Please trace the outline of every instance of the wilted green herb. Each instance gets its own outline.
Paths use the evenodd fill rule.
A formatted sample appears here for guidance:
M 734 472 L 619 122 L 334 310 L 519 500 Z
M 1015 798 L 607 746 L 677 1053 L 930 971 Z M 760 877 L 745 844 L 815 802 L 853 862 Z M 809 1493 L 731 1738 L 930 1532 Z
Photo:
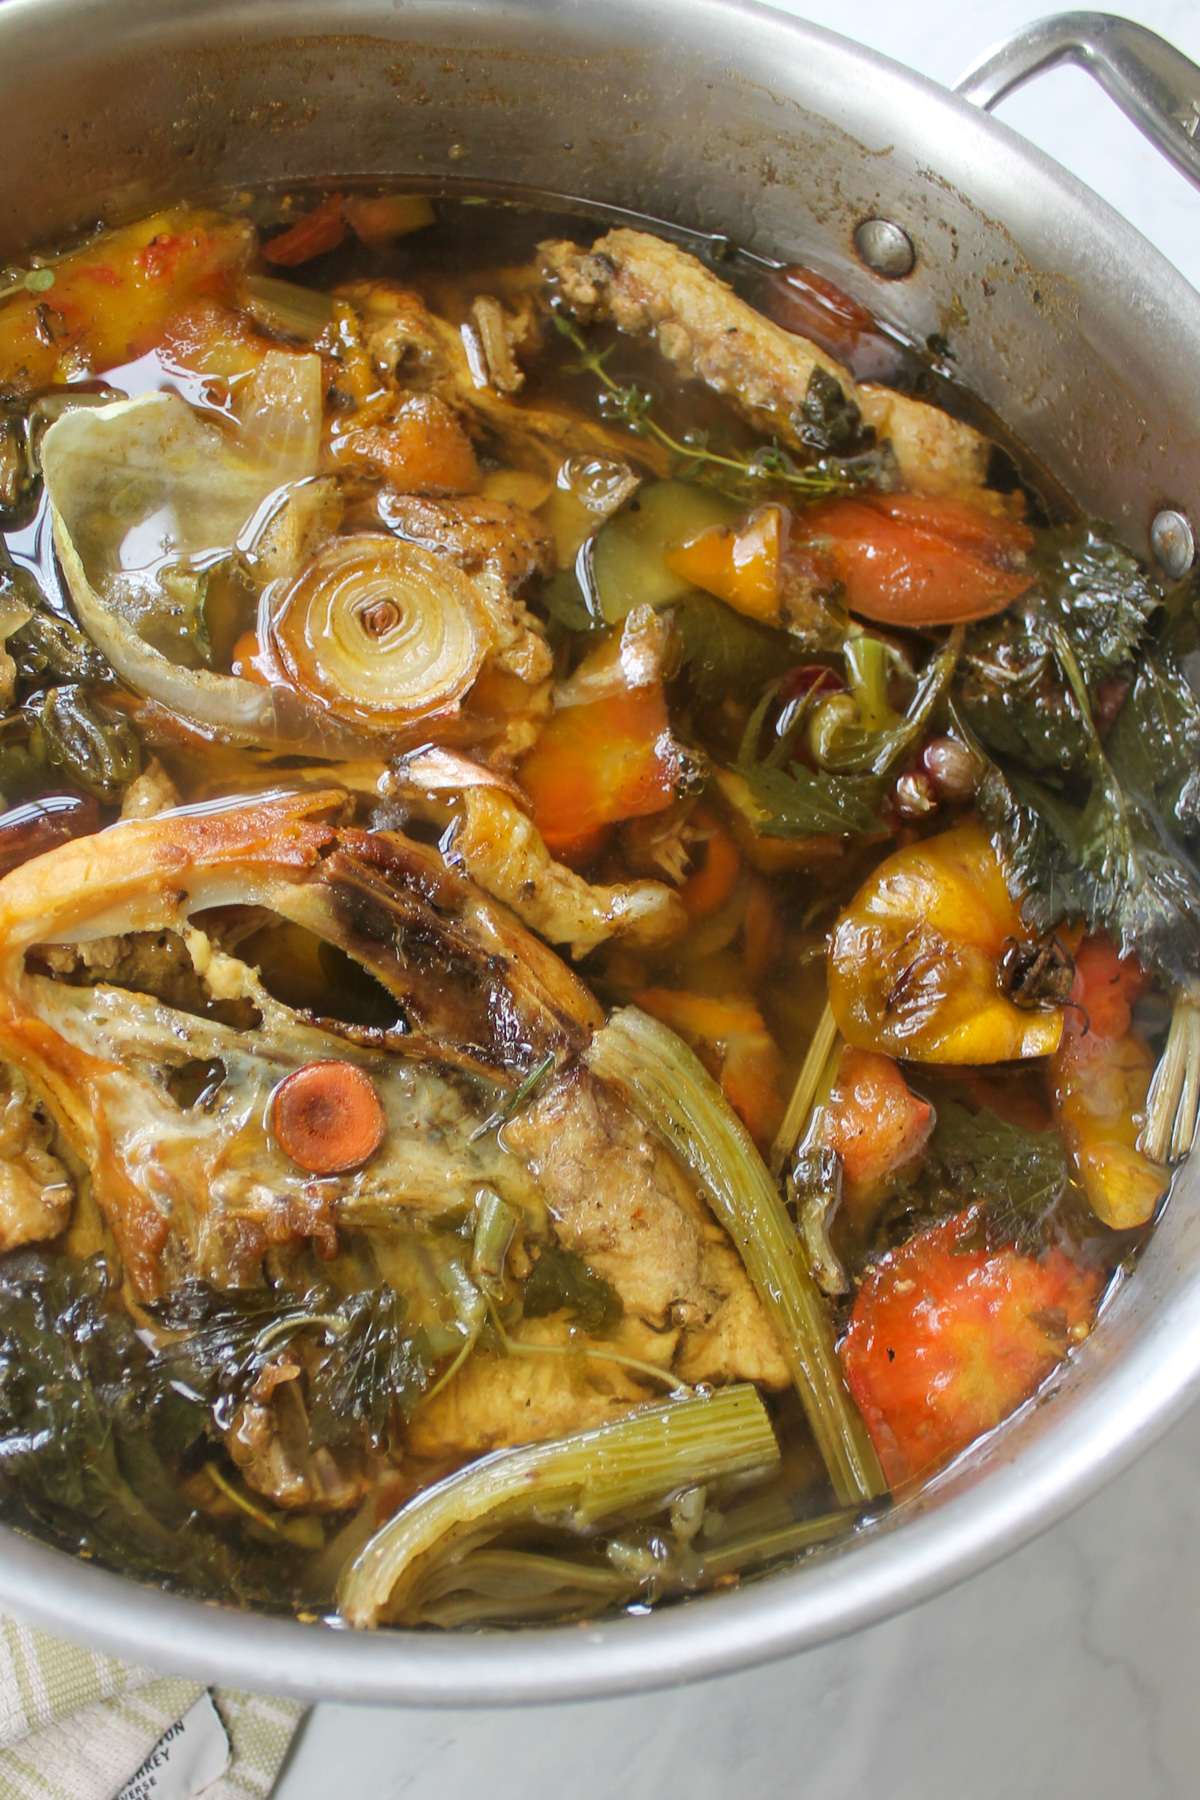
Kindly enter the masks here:
M 606 1336 L 615 1328 L 623 1313 L 623 1302 L 610 1284 L 597 1274 L 575 1253 L 561 1249 L 546 1249 L 539 1255 L 524 1289 L 523 1310 L 525 1317 L 544 1317 L 565 1309 L 580 1328 L 592 1335 Z
M 1153 784 L 1138 785 L 1154 767 L 1153 744 L 1142 742 L 1135 731 L 1116 732 L 1108 754 L 1095 729 L 1081 669 L 1065 630 L 1051 627 L 1051 641 L 1086 730 L 1088 747 L 1082 795 L 1059 793 L 1013 769 L 992 765 L 979 790 L 980 809 L 999 843 L 1027 922 L 1041 933 L 1065 918 L 1083 919 L 1090 930 L 1107 932 L 1121 949 L 1178 982 L 1193 980 L 1200 957 L 1200 873 L 1183 845 L 1172 835 Z M 1166 769 L 1179 794 L 1192 789 L 1177 784 L 1178 770 L 1169 762 Z
M 192 1280 L 149 1309 L 164 1329 L 187 1334 L 157 1351 L 149 1373 L 159 1387 L 181 1388 L 210 1410 L 223 1428 L 267 1364 L 303 1333 L 320 1344 L 310 1387 L 310 1413 L 314 1443 L 349 1443 L 365 1435 L 376 1447 L 390 1444 L 430 1378 L 434 1361 L 424 1332 L 402 1330 L 405 1302 L 388 1286 L 350 1296 L 339 1303 L 317 1289 L 301 1298 L 267 1288 L 221 1291 Z
M 222 1291 L 193 1279 L 180 1285 L 166 1298 L 148 1308 L 158 1324 L 168 1331 L 187 1334 L 161 1347 L 153 1359 L 152 1372 L 158 1383 L 183 1388 L 206 1406 L 221 1409 L 221 1401 L 239 1402 L 262 1370 L 288 1338 L 323 1312 L 318 1300 L 294 1302 L 293 1297 L 265 1287 Z
M 926 1194 L 944 1199 L 954 1209 L 980 1200 L 986 1204 L 988 1235 L 995 1241 L 1015 1241 L 1029 1248 L 1039 1242 L 1041 1221 L 1064 1193 L 1068 1178 L 1067 1152 L 1058 1131 L 1033 1132 L 1003 1120 L 987 1107 L 976 1113 L 954 1100 L 941 1101 L 919 1186 Z
M 102 712 L 85 688 L 73 682 L 30 697 L 22 709 L 30 725 L 30 742 L 33 753 L 49 767 L 101 801 L 116 802 L 141 769 L 141 751 L 137 735 L 126 716 Z
M 758 623 L 712 596 L 695 590 L 673 603 L 682 653 L 682 663 L 697 699 L 704 705 L 718 705 L 729 697 L 749 702 L 761 695 L 765 683 L 777 678 L 802 660 L 804 649 L 786 633 Z
M 773 486 L 810 499 L 848 492 L 871 483 L 879 484 L 885 473 L 883 455 L 867 444 L 861 456 L 841 460 L 836 452 L 849 451 L 862 436 L 858 410 L 845 396 L 839 384 L 822 370 L 815 370 L 802 411 L 801 436 L 818 454 L 813 463 L 799 464 L 777 443 L 742 457 L 713 450 L 707 432 L 688 432 L 682 442 L 674 438 L 651 417 L 652 395 L 635 383 L 617 382 L 605 366 L 615 347 L 599 352 L 592 349 L 577 324 L 559 312 L 552 315 L 555 326 L 580 352 L 580 361 L 570 372 L 589 372 L 603 384 L 603 407 L 636 434 L 650 436 L 672 455 L 678 479 L 706 480 L 739 498 L 754 498 Z
M 824 756 L 825 764 L 832 772 L 882 778 L 889 774 L 922 739 L 937 708 L 948 694 L 963 644 L 963 629 L 955 626 L 944 644 L 930 660 L 920 677 L 916 690 L 904 716 L 892 724 L 873 730 L 860 723 L 840 727 Z
M 881 797 L 878 784 L 870 779 L 842 777 L 809 770 L 797 764 L 789 769 L 738 764 L 734 771 L 746 781 L 755 802 L 768 815 L 758 821 L 755 829 L 765 837 L 802 838 L 819 834 L 850 836 L 876 833 L 882 830 L 877 810 Z
M 19 677 L 46 687 L 66 683 L 100 685 L 114 680 L 113 671 L 101 653 L 73 623 L 39 608 L 30 619 L 7 639 L 6 649 L 13 658 Z
M 1129 552 L 1105 538 L 1096 525 L 1044 534 L 1037 553 L 1038 579 L 1034 588 L 1000 616 L 972 627 L 967 637 L 956 698 L 964 720 L 989 751 L 1017 763 L 1027 772 L 1060 776 L 1088 760 L 1088 732 L 1055 651 L 1055 632 L 1065 632 L 1092 704 L 1100 681 L 1131 666 L 1164 599 Z
M 840 729 L 824 759 L 833 765 L 814 771 L 791 761 L 798 737 L 812 707 L 824 696 L 815 686 L 793 710 L 787 729 L 761 757 L 757 745 L 776 690 L 768 689 L 746 727 L 733 773 L 745 782 L 761 814 L 754 827 L 764 837 L 800 838 L 815 834 L 860 835 L 881 831 L 879 812 L 888 775 L 925 733 L 933 715 L 948 693 L 962 641 L 960 627 L 934 656 L 923 673 L 907 713 L 892 724 L 873 730 L 854 722 Z
M 187 1442 L 194 1434 L 179 1430 L 171 1412 L 195 1413 L 159 1382 L 153 1358 L 114 1299 L 114 1277 L 102 1256 L 87 1262 L 23 1252 L 0 1259 L 0 1466 L 5 1520 L 117 1567 L 184 1590 L 236 1596 L 269 1607 L 285 1606 L 303 1595 L 300 1567 L 284 1545 L 268 1555 L 253 1543 L 228 1538 L 221 1526 L 198 1514 L 178 1488 L 163 1458 L 164 1441 Z
M 331 1349 L 317 1366 L 310 1389 L 310 1421 L 314 1444 L 350 1443 L 365 1435 L 374 1448 L 393 1448 L 401 1427 L 432 1377 L 434 1360 L 426 1334 L 420 1329 L 407 1333 L 403 1328 L 405 1301 L 387 1286 L 351 1296 L 337 1309 L 338 1325 Z
M 545 1077 L 553 1067 L 555 1060 L 554 1053 L 550 1052 L 524 1079 L 515 1091 L 510 1095 L 473 1130 L 468 1142 L 474 1143 L 492 1131 L 497 1130 L 520 1110 L 530 1100 Z

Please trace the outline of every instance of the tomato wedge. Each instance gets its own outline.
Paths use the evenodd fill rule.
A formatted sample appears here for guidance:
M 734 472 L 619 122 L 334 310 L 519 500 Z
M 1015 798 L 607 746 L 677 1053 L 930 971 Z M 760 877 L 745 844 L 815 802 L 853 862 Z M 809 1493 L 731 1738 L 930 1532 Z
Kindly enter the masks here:
M 872 495 L 827 500 L 807 509 L 796 526 L 798 537 L 827 558 L 833 573 L 844 584 L 849 611 L 876 622 L 920 629 L 983 618 L 1004 608 L 1031 585 L 1034 575 L 1019 564 L 1035 542 L 1027 527 L 961 499 L 908 494 Z
M 1039 1260 L 1008 1247 L 993 1251 L 974 1241 L 980 1236 L 980 1209 L 972 1207 L 920 1233 L 876 1264 L 858 1292 L 842 1354 L 847 1379 L 893 1489 L 934 1471 L 1028 1400 L 1076 1341 L 1090 1332 L 1100 1291 L 1099 1273 L 1080 1268 L 1057 1246 Z

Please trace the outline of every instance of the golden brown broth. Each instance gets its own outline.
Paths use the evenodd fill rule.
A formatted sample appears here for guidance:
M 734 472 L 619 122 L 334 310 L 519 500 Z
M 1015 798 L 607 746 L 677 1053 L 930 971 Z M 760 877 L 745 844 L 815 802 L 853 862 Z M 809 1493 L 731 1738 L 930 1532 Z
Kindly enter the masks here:
M 790 1092 L 825 1002 L 822 948 L 833 918 L 887 844 L 839 853 L 830 863 L 790 875 L 760 875 L 744 867 L 730 898 L 667 950 L 657 954 L 610 946 L 587 959 L 582 969 L 604 1004 L 625 1003 L 647 987 L 679 988 L 701 995 L 749 997 L 759 1007 L 780 1052 L 780 1099 Z M 430 306 L 457 323 L 479 292 L 503 292 L 510 270 L 530 262 L 540 239 L 557 235 L 586 239 L 600 230 L 598 221 L 521 205 L 472 204 L 460 199 L 440 203 L 437 224 L 381 251 L 350 243 L 313 265 L 277 273 L 324 289 L 360 276 L 396 277 L 415 288 Z M 435 1321 L 430 1243 L 400 1232 L 372 1247 L 351 1240 L 322 1272 L 342 1292 L 370 1283 L 374 1271 L 412 1295 L 419 1321 Z M 675 381 L 666 364 L 649 349 L 625 343 L 620 350 L 621 378 L 638 380 L 655 394 L 656 416 L 672 431 L 719 429 L 731 445 L 749 446 L 754 439 L 715 395 Z M 320 1011 L 330 976 L 314 960 L 314 943 L 295 927 L 264 927 L 241 951 L 280 999 Z M 770 1401 L 784 1450 L 784 1472 L 765 1494 L 793 1518 L 831 1504 L 831 1491 L 794 1394 Z M 164 745 L 158 752 L 186 801 L 229 790 L 259 781 L 258 759 L 217 747 Z M 530 370 L 524 398 L 594 411 L 595 382 L 584 373 L 571 373 L 572 351 L 553 341 Z M 897 344 L 897 381 L 983 423 L 982 410 L 946 381 L 929 354 Z M 235 641 L 253 619 L 245 594 L 229 581 L 209 596 L 208 621 L 218 666 L 227 667 Z M 47 545 L 43 515 L 6 539 L 13 559 L 37 573 L 50 606 L 65 608 Z M 729 706 L 689 719 L 704 749 L 728 756 L 749 709 Z M 775 951 L 758 969 L 747 967 L 746 897 L 753 886 L 774 923 Z M 1007 444 L 1028 490 L 1032 517 L 1063 517 L 1063 496 L 1011 443 Z M 1129 1245 L 1088 1224 L 1074 1201 L 1063 1212 L 1063 1230 L 1110 1266 Z M 443 1470 L 403 1464 L 379 1506 L 385 1511 Z M 149 356 L 130 368 L 105 374 L 112 386 L 133 391 L 161 382 L 162 371 Z M 586 873 L 607 881 L 631 874 L 617 837 Z M 317 1588 L 305 1604 L 318 1607 L 328 1601 L 335 1573 L 327 1547 L 310 1564 Z M 724 266 L 752 300 L 761 292 L 763 270 L 736 259 Z M 186 397 L 211 405 L 212 390 L 198 381 Z M 295 1279 L 303 1259 L 280 1257 L 278 1266 Z M 559 662 L 578 656 L 578 646 L 564 641 Z M 279 205 L 276 198 L 255 203 L 264 217 Z

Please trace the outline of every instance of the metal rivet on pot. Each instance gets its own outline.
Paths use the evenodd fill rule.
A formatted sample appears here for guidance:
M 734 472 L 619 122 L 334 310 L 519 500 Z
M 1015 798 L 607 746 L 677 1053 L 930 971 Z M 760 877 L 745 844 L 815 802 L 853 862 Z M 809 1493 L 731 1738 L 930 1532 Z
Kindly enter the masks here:
M 895 222 L 874 216 L 863 221 L 857 227 L 854 234 L 855 249 L 863 263 L 874 272 L 888 279 L 899 279 L 908 275 L 914 267 L 916 259 L 915 247 L 907 231 Z
M 1189 519 L 1180 512 L 1165 508 L 1157 514 L 1153 521 L 1150 532 L 1150 544 L 1155 558 L 1166 575 L 1173 580 L 1180 580 L 1191 568 L 1195 558 L 1195 539 Z

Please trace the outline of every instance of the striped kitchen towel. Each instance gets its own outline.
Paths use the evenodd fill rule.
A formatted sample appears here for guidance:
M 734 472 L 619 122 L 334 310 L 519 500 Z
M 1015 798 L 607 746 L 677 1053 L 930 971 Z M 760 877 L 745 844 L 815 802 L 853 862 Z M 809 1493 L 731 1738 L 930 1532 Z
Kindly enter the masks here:
M 270 1791 L 300 1717 L 302 1706 L 292 1701 L 219 1688 L 211 1691 L 211 1705 L 203 1684 L 183 1677 L 165 1677 L 79 1647 L 0 1615 L 0 1800 L 160 1800 L 184 1800 L 201 1791 L 207 1800 L 262 1800 Z

